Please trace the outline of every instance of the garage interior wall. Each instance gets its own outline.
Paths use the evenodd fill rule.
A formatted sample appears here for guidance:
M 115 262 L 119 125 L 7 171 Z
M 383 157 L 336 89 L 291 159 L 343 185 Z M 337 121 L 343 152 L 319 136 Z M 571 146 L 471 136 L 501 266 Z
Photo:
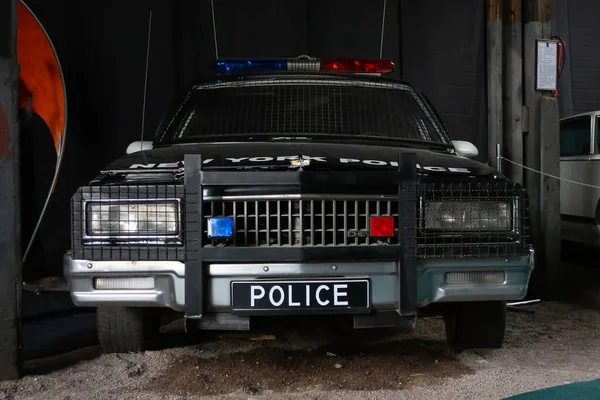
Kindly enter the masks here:
M 86 184 L 109 162 L 125 153 L 127 145 L 141 137 L 143 95 L 149 11 L 153 9 L 144 139 L 152 137 L 164 111 L 189 82 L 213 74 L 209 65 L 216 59 L 210 2 L 194 0 L 129 2 L 111 0 L 88 2 L 25 0 L 46 28 L 58 52 L 66 79 L 68 102 L 68 129 L 65 156 L 58 185 L 24 271 L 25 279 L 61 274 L 62 255 L 69 247 L 69 200 L 77 187 Z M 445 122 L 452 138 L 472 141 L 480 150 L 479 160 L 487 161 L 485 51 L 485 3 L 478 0 L 462 0 L 459 5 L 433 0 L 387 0 L 383 57 L 394 61 L 398 67 L 392 76 L 410 81 L 430 99 Z M 379 58 L 383 1 L 262 0 L 250 2 L 214 0 L 219 58 L 292 57 L 305 54 L 315 57 Z M 52 176 L 55 160 L 48 130 L 38 118 L 23 134 L 25 143 L 23 157 L 24 200 L 27 220 L 24 227 L 25 243 L 41 210 Z
M 561 37 L 565 42 L 567 51 L 565 65 L 559 81 L 559 92 L 560 116 L 565 117 L 586 112 L 600 110 L 600 17 L 600 2 L 596 0 L 553 0 L 552 4 L 553 10 L 553 33 Z

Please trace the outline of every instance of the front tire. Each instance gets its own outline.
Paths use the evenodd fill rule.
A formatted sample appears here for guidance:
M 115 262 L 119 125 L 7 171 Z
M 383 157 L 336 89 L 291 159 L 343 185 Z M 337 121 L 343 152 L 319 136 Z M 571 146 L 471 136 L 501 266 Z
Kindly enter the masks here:
M 154 345 L 158 335 L 160 327 L 160 316 L 154 309 L 148 308 L 114 307 L 97 307 L 97 330 L 99 340 L 103 353 L 123 353 L 142 352 L 149 349 Z
M 449 310 L 444 315 L 444 319 L 448 344 L 453 348 L 460 351 L 462 350 L 478 348 L 493 349 L 497 349 L 502 347 L 504 340 L 506 325 L 506 301 L 491 301 L 489 302 L 469 302 L 459 303 L 451 305 Z

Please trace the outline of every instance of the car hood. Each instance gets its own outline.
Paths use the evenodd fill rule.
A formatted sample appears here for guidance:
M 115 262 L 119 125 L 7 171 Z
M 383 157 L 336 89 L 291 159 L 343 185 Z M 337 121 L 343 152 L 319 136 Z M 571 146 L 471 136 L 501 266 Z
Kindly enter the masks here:
M 133 173 L 145 171 L 152 172 L 182 168 L 185 154 L 201 154 L 205 169 L 248 169 L 283 168 L 287 169 L 302 168 L 306 170 L 330 169 L 341 170 L 351 169 L 370 170 L 383 170 L 398 169 L 399 154 L 415 153 L 417 157 L 417 171 L 422 174 L 443 175 L 492 176 L 501 177 L 498 171 L 485 164 L 469 159 L 443 152 L 413 148 L 347 144 L 276 142 L 245 142 L 243 143 L 191 144 L 176 145 L 133 153 L 120 158 L 106 167 L 103 173 L 128 172 Z

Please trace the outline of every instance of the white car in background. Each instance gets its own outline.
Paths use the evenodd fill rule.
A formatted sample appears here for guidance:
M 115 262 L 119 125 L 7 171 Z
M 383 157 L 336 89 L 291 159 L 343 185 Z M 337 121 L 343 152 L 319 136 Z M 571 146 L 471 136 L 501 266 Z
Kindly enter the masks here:
M 560 120 L 560 175 L 562 179 L 560 189 L 561 227 L 561 237 L 568 241 L 600 248 L 600 110 L 567 117 Z

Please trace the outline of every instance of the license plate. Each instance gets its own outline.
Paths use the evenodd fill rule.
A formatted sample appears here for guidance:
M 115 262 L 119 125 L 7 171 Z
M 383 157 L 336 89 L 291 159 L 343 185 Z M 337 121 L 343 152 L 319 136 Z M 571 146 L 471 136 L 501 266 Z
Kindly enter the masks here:
M 270 280 L 240 281 L 231 282 L 231 301 L 233 311 L 251 312 L 255 311 L 316 312 L 320 311 L 359 312 L 369 310 L 370 306 L 370 282 L 366 279 L 356 279 L 352 280 L 338 280 L 274 281 Z

